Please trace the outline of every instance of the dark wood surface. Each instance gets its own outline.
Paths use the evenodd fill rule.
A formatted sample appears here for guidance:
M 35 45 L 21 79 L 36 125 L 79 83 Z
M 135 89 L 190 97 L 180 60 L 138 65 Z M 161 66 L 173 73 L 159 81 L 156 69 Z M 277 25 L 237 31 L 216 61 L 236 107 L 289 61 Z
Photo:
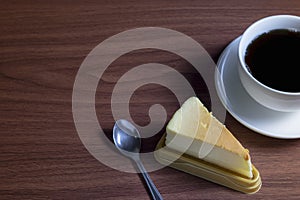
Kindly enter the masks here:
M 276 14 L 289 14 L 300 15 L 300 1 L 221 1 L 71 1 L 67 0 L 45 1 L 24 1 L 0 1 L 0 158 L 0 199 L 150 199 L 140 177 L 136 174 L 130 174 L 111 169 L 94 158 L 85 148 L 77 134 L 72 115 L 72 90 L 76 74 L 85 57 L 94 47 L 107 38 L 120 32 L 134 28 L 151 26 L 169 28 L 186 34 L 204 46 L 215 62 L 224 48 L 244 31 L 246 27 L 256 20 L 265 16 Z M 300 199 L 300 140 L 281 140 L 263 136 L 253 132 L 242 125 L 227 113 L 225 124 L 251 153 L 253 162 L 262 174 L 263 186 L 257 194 L 246 195 L 167 167 L 149 174 L 165 199 Z M 110 99 L 113 86 L 120 76 L 134 66 L 150 62 L 162 63 L 179 69 L 195 88 L 197 95 L 206 101 L 208 92 L 198 82 L 199 76 L 186 61 L 171 53 L 150 49 L 134 51 L 122 56 L 112 63 L 99 82 L 96 97 L 96 107 L 99 121 L 106 134 L 110 136 L 114 121 L 110 109 Z M 174 95 L 165 88 L 157 85 L 147 85 L 138 89 L 131 100 L 131 111 L 137 124 L 146 125 L 149 121 L 147 114 L 150 105 L 162 102 L 168 113 L 168 120 L 179 105 Z M 145 143 L 144 147 L 150 151 L 159 136 Z

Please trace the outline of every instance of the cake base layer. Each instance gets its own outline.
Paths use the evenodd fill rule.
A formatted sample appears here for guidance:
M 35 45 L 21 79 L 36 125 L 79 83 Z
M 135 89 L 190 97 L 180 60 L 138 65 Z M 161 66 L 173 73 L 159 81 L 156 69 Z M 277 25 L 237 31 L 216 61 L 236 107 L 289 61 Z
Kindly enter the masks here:
M 179 134 L 176 135 L 176 139 L 174 134 L 167 134 L 166 139 L 166 143 L 167 147 L 176 151 L 190 155 L 200 159 L 199 157 L 205 161 L 228 169 L 239 174 L 248 177 L 246 178 L 250 178 L 253 176 L 251 167 L 251 163 L 250 159 L 246 160 L 240 157 L 240 155 L 229 151 L 225 151 L 221 148 L 217 146 L 212 145 L 199 140 L 194 140 L 190 141 L 190 138 L 188 138 Z M 201 151 L 204 151 L 204 157 L 201 157 Z M 200 149 L 204 146 L 205 148 Z M 206 153 L 205 151 L 210 151 Z M 250 165 L 250 170 L 248 169 Z
M 239 174 L 218 166 L 211 163 L 206 162 L 202 160 L 189 155 L 178 152 L 169 148 L 165 144 L 166 135 L 165 133 L 159 142 L 156 147 L 156 150 L 154 155 L 156 160 L 160 163 L 164 165 L 169 166 L 178 170 L 194 175 L 215 183 L 219 184 L 240 192 L 250 194 L 256 193 L 260 189 L 262 184 L 259 172 L 252 164 L 252 172 L 253 176 L 252 178 L 248 178 Z

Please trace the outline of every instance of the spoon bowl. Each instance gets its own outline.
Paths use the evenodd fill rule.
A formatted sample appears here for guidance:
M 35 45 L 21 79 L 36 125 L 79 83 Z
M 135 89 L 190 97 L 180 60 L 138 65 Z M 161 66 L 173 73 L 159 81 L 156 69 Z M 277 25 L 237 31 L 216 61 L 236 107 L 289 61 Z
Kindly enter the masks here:
M 129 122 L 125 120 L 117 120 L 115 124 L 113 130 L 113 138 L 115 145 L 121 153 L 128 157 L 134 156 L 134 154 L 139 154 L 141 146 L 141 142 L 140 135 L 137 129 Z

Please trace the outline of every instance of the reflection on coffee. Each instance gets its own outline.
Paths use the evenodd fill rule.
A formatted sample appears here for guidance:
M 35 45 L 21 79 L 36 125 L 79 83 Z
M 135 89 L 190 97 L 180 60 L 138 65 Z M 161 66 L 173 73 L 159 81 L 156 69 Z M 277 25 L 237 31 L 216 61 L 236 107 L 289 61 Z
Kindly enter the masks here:
M 287 92 L 300 92 L 300 75 L 299 71 L 300 67 L 300 32 L 292 30 L 286 29 L 277 29 L 263 34 L 259 36 L 251 42 L 247 48 L 245 57 L 245 61 L 250 72 L 256 79 L 265 85 L 275 89 Z

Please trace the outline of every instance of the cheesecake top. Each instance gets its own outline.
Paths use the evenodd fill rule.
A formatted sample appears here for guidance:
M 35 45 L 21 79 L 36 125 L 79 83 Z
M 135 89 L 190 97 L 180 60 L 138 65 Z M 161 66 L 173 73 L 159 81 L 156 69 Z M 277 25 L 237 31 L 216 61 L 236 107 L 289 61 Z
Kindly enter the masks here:
M 179 110 L 176 111 L 166 128 L 167 134 L 180 134 L 187 137 L 193 138 L 219 147 L 223 149 L 239 155 L 246 160 L 250 160 L 249 151 L 242 146 L 241 144 L 223 124 L 212 115 L 197 97 L 191 97 L 187 100 L 186 100 Z

